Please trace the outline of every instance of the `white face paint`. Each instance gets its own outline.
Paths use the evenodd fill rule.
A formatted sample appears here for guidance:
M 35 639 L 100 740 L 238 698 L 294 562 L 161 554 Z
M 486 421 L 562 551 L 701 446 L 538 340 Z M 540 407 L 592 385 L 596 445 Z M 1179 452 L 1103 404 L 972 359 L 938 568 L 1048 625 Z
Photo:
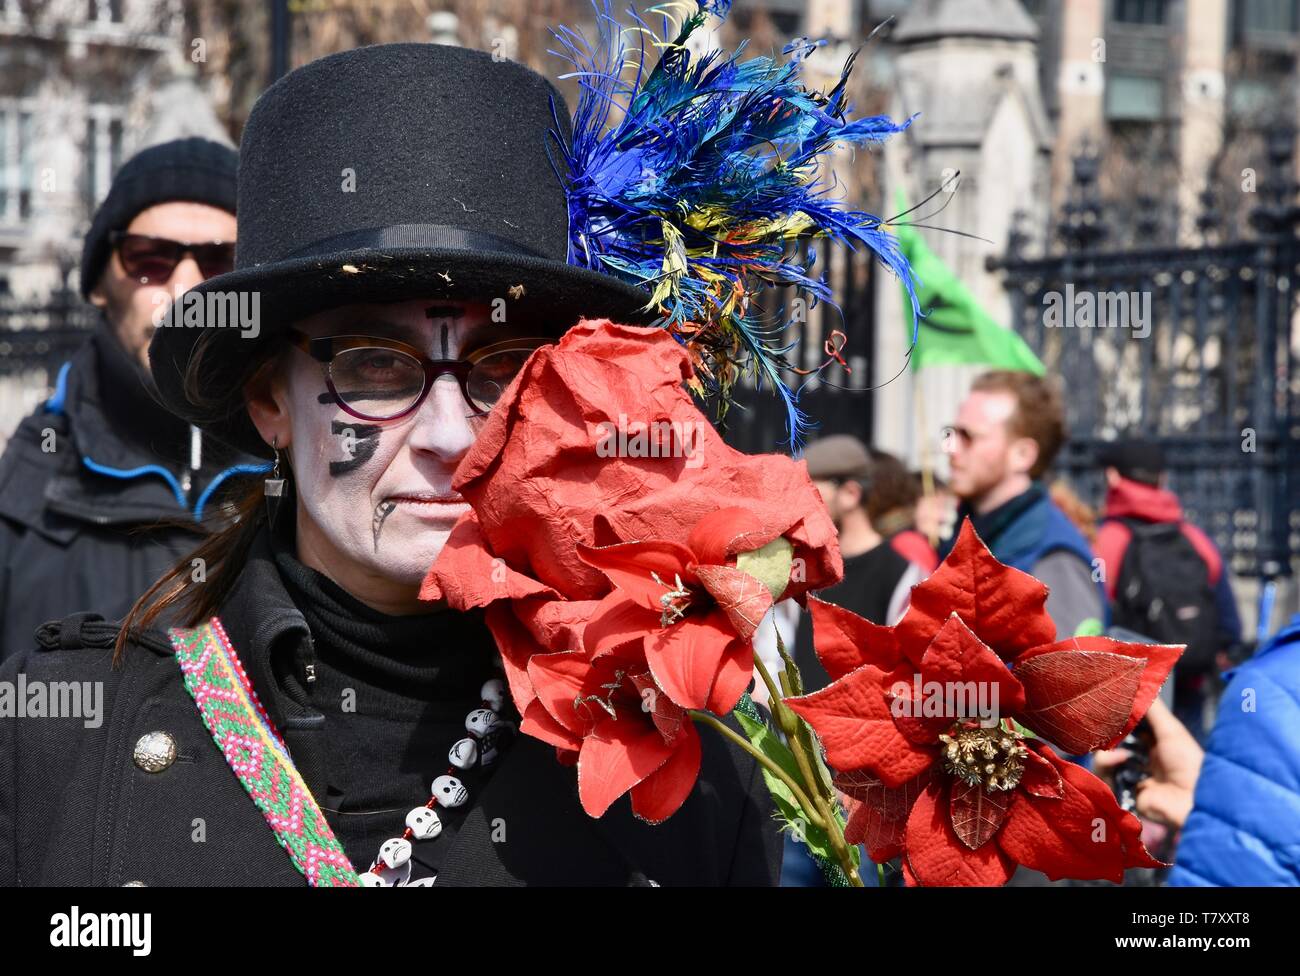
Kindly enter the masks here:
M 441 375 L 416 411 L 392 421 L 364 421 L 345 412 L 327 392 L 324 365 L 298 348 L 287 353 L 284 386 L 292 436 L 289 449 L 298 495 L 298 557 L 368 604 L 390 612 L 415 609 L 413 596 L 456 522 L 469 508 L 451 486 L 452 475 L 482 427 L 483 418 L 473 417 L 456 378 L 448 374 Z M 330 310 L 297 322 L 295 328 L 312 338 L 334 335 L 363 335 L 395 339 L 420 349 L 429 359 L 457 359 L 485 345 L 524 336 L 519 329 L 492 321 L 487 306 L 456 305 L 436 299 L 390 304 L 353 305 Z

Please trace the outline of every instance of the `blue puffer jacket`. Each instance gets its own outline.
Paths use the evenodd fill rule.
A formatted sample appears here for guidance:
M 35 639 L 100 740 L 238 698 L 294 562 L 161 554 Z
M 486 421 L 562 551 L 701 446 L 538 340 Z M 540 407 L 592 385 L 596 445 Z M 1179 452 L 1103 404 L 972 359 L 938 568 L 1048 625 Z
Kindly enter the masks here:
M 1300 617 L 1298 613 L 1248 661 L 1225 676 L 1229 679 L 1209 741 L 1194 800 L 1168 883 L 1172 886 L 1300 886 Z

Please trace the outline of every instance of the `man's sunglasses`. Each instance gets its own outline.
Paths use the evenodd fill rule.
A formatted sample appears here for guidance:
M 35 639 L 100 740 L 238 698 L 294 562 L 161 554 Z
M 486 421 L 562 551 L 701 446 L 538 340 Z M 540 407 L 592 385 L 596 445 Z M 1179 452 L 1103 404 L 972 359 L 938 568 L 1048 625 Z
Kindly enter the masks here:
M 402 418 L 417 410 L 438 378 L 449 373 L 457 379 L 468 407 L 467 417 L 483 416 L 488 413 L 535 349 L 557 340 L 540 338 L 512 339 L 482 347 L 460 360 L 430 360 L 414 347 L 396 340 L 360 335 L 344 335 L 312 338 L 295 329 L 288 329 L 289 342 L 326 366 L 325 379 L 331 396 L 346 413 L 361 420 L 390 421 Z
M 945 447 L 955 442 L 964 448 L 968 448 L 976 442 L 993 435 L 993 431 L 988 431 L 977 433 L 961 425 L 951 424 L 941 428 L 941 435 Z
M 184 242 L 138 234 L 117 231 L 110 233 L 109 240 L 117 249 L 121 263 L 127 274 L 144 284 L 165 284 L 170 278 L 187 253 L 193 257 L 205 279 L 229 272 L 233 269 L 235 244 L 231 242 L 216 241 L 203 243 Z

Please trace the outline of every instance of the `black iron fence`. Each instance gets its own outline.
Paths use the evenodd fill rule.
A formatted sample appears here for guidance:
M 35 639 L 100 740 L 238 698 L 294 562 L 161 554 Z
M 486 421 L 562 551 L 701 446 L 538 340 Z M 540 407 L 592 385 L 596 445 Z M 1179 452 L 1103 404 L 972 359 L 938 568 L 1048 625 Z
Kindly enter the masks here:
M 791 344 L 785 358 L 797 369 L 813 371 L 829 360 L 828 341 L 840 359 L 804 387 L 798 405 L 816 427 L 807 438 L 847 432 L 870 444 L 873 429 L 872 374 L 876 334 L 873 308 L 878 272 L 876 263 L 864 246 L 856 249 L 819 242 L 814 247 L 813 271 L 820 270 L 836 304 L 801 305 L 793 289 L 770 289 L 762 298 L 763 320 L 769 324 L 790 323 L 783 342 Z M 738 449 L 751 453 L 789 452 L 787 414 L 781 399 L 766 383 L 760 390 L 748 379 L 737 385 L 737 405 L 728 412 L 724 428 L 726 441 Z M 786 385 L 796 389 L 807 378 L 787 371 Z M 800 248 L 801 260 L 808 267 L 810 247 L 806 241 Z
M 1075 185 L 1061 224 L 1062 251 L 1033 259 L 1019 253 L 1020 236 L 1015 234 L 1007 257 L 989 264 L 1004 274 L 1012 305 L 1012 324 L 1063 384 L 1072 437 L 1058 464 L 1084 497 L 1101 498 L 1105 488 L 1095 460 L 1100 443 L 1118 436 L 1140 436 L 1160 443 L 1168 462 L 1170 486 L 1181 498 L 1189 518 L 1210 533 L 1238 574 L 1268 578 L 1288 574 L 1300 546 L 1300 454 L 1294 448 L 1297 431 L 1297 287 L 1300 283 L 1300 244 L 1289 135 L 1270 140 L 1270 176 L 1252 213 L 1253 237 L 1218 245 L 1106 248 L 1104 208 L 1095 191 L 1096 159 L 1085 155 L 1076 161 Z
M 52 385 L 59 368 L 86 339 L 99 317 L 99 312 L 74 292 L 60 290 L 41 303 L 29 304 L 0 299 L 0 377 L 43 371 L 48 385 Z

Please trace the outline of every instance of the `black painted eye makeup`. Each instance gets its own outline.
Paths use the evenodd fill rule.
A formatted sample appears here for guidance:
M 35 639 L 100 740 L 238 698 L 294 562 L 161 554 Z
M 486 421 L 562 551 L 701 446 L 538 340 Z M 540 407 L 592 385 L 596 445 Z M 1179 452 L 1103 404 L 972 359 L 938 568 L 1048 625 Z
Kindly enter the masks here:
M 382 429 L 379 425 L 342 422 L 337 420 L 332 422 L 331 429 L 333 435 L 344 439 L 344 445 L 350 455 L 347 459 L 340 461 L 331 461 L 328 468 L 330 476 L 337 477 L 352 473 L 371 460 L 378 448 L 378 436 Z

